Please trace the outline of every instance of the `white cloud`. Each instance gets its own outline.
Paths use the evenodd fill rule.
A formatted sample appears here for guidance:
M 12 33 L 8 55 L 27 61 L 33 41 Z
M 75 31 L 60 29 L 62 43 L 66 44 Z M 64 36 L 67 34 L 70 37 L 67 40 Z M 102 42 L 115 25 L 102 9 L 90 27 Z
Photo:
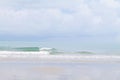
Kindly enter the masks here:
M 119 2 L 116 0 L 101 0 L 101 3 L 105 5 L 103 6 L 106 6 L 112 8 L 116 8 L 120 7 L 120 2 Z
M 120 31 L 119 24 L 119 11 L 120 5 L 119 7 L 120 2 L 115 0 L 94 0 L 90 1 L 80 0 L 65 0 L 67 1 L 61 0 L 58 1 L 54 0 L 49 1 L 37 0 L 29 0 L 31 1 L 25 0 L 27 1 L 21 0 L 13 0 L 7 1 L 9 0 L 3 0 L 5 1 L 0 1 L 0 34 L 4 34 L 21 35 L 21 36 L 26 35 L 36 35 L 40 36 L 59 35 L 63 36 L 66 35 L 78 35 L 82 34 L 95 35 L 109 35 L 114 33 L 119 35 L 119 29 Z

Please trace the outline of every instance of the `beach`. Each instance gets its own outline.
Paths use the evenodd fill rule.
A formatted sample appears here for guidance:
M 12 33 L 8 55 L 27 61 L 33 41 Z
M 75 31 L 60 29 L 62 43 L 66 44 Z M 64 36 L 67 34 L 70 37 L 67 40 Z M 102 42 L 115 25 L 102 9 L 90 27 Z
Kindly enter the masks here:
M 17 60 L 13 59 L 15 60 L 4 61 L 0 61 L 0 78 L 3 80 L 119 80 L 120 78 L 119 76 L 120 72 L 120 68 L 119 70 L 120 64 L 118 63 L 103 63 L 81 62 L 83 63 L 79 62 L 63 62 L 65 63 L 58 61 L 54 62 L 50 61 L 44 61 L 33 60 L 35 61 L 27 60 Z
M 38 53 L 40 52 L 1 52 L 0 55 L 0 79 L 5 80 L 119 80 L 120 78 L 119 76 L 120 72 L 120 66 L 119 62 L 120 60 L 119 56 L 115 55 L 77 55 L 42 55 Z
M 120 80 L 120 0 L 0 0 L 0 80 Z

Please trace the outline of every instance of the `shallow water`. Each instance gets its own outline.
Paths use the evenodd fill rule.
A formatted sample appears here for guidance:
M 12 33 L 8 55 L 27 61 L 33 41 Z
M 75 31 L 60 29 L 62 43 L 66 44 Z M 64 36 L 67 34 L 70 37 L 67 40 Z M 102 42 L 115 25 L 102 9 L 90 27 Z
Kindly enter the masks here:
M 4 62 L 0 62 L 0 79 L 3 80 L 120 80 L 120 64 L 118 63 L 86 63 L 69 63 L 53 62 L 41 62 L 35 61 L 37 62 L 23 61 L 6 62 L 2 61 Z

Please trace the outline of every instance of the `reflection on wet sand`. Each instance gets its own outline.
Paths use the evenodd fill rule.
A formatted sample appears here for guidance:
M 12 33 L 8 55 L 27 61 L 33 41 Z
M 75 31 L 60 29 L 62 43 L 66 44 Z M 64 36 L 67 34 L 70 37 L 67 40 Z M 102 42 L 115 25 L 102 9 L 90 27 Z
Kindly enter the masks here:
M 11 61 L 11 60 L 9 61 L 0 61 L 0 79 L 3 80 L 120 80 L 120 75 L 119 77 L 120 71 L 120 64 L 118 63 L 94 63 L 87 62 L 83 63 L 77 62 L 72 63 L 68 62 L 63 62 L 65 63 L 58 61 L 60 62 L 54 61 L 55 62 L 43 61 L 39 61 L 35 60 L 34 61 L 24 60 L 17 60 Z
M 64 68 L 60 67 L 55 66 L 57 67 L 53 66 L 45 66 L 43 67 L 33 67 L 32 70 L 34 72 L 39 72 L 47 74 L 55 74 L 58 75 L 56 74 L 64 73 L 65 69 L 64 71 Z

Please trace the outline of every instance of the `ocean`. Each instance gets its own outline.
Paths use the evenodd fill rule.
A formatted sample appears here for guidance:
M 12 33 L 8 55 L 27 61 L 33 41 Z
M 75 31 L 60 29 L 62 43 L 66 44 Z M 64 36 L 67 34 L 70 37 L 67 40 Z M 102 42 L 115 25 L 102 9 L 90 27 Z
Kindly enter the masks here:
M 100 54 L 93 50 L 78 50 L 78 52 L 76 52 L 73 50 L 67 51 L 59 47 L 51 46 L 43 42 L 10 42 L 2 41 L 4 42 L 0 42 L 0 79 L 3 80 L 120 80 L 120 75 L 119 77 L 120 71 L 120 58 L 119 54 Z M 41 48 L 44 49 L 48 49 L 52 50 L 52 53 L 46 55 L 40 53 Z M 44 47 L 50 47 L 48 48 L 42 48 Z
M 70 52 L 68 53 L 73 52 L 71 53 L 78 52 L 88 52 L 98 54 L 108 54 L 106 55 L 113 54 L 120 54 L 119 45 L 120 44 L 111 44 L 113 43 L 109 44 L 104 44 L 104 43 L 102 44 L 94 42 L 96 43 L 87 44 L 89 43 L 80 42 L 76 41 L 78 42 L 72 42 L 68 41 L 66 42 L 62 41 L 64 42 L 55 41 L 49 40 L 51 41 L 0 41 L 0 51 L 15 51 L 13 50 L 18 51 L 33 51 L 31 50 L 36 51 L 38 51 L 38 48 L 42 48 L 45 47 L 50 48 L 54 48 L 58 50 L 60 52 Z

